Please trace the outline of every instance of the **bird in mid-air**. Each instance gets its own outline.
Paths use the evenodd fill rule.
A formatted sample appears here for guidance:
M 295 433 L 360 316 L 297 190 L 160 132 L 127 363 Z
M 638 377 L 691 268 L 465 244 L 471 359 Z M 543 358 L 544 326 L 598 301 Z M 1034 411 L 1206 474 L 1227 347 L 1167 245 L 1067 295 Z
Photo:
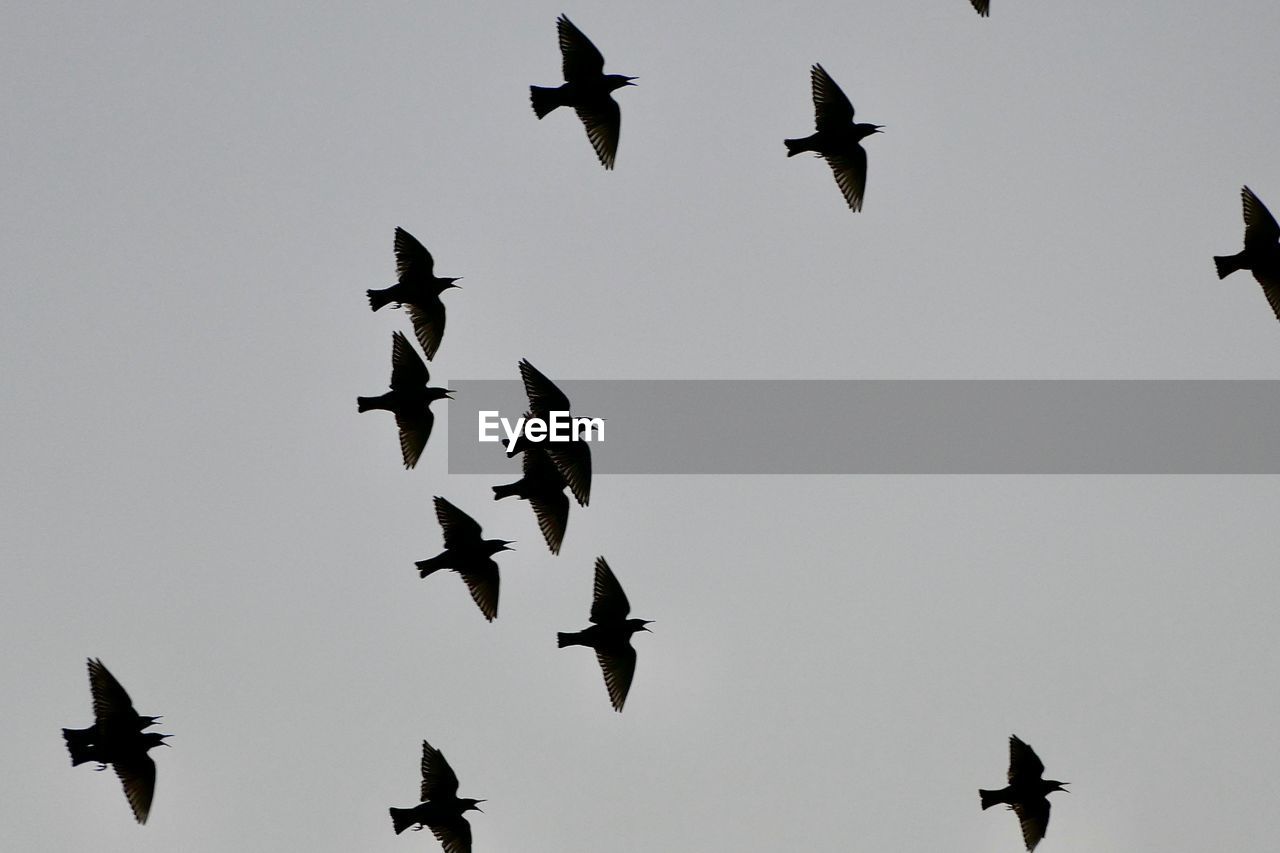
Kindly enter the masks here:
M 429 371 L 403 333 L 395 332 L 393 336 L 392 369 L 389 392 L 376 397 L 357 397 L 358 412 L 380 409 L 394 412 L 397 423 L 404 466 L 409 469 L 415 467 L 431 434 L 435 417 L 429 407 L 432 402 L 444 398 L 450 398 L 453 392 L 448 389 L 427 386 L 430 380 Z
M 1266 207 L 1248 187 L 1244 186 L 1242 190 L 1243 214 L 1245 229 L 1243 250 L 1233 256 L 1214 256 L 1218 277 L 1222 279 L 1233 272 L 1242 269 L 1250 270 L 1260 285 L 1276 317 L 1280 320 L 1280 226 Z
M 613 169 L 620 132 L 620 109 L 610 94 L 616 89 L 634 84 L 635 77 L 603 73 L 604 59 L 599 50 L 563 13 L 556 21 L 565 83 L 557 88 L 531 86 L 531 103 L 539 120 L 560 106 L 572 107 L 583 123 L 590 141 L 600 161 L 606 169 Z
M 459 783 L 456 775 L 440 751 L 424 740 L 421 763 L 422 780 L 420 794 L 421 804 L 403 810 L 393 807 L 389 809 L 395 832 L 399 834 L 411 827 L 417 830 L 426 825 L 441 843 L 445 853 L 471 853 L 472 845 L 471 827 L 463 814 L 469 810 L 483 811 L 476 805 L 486 800 L 456 797 Z
M 586 507 L 589 503 L 592 477 L 592 463 L 589 443 L 581 438 L 574 438 L 568 441 L 555 441 L 545 440 L 542 444 L 547 454 L 561 474 L 579 504 Z M 549 422 L 553 413 L 570 413 L 570 403 L 566 395 L 548 378 L 538 370 L 526 359 L 522 359 L 519 366 L 531 414 Z M 534 443 L 521 433 L 508 447 L 508 457 L 519 453 Z
M 62 729 L 74 767 L 84 762 L 97 762 L 101 771 L 109 764 L 113 765 L 138 824 L 146 824 L 153 798 L 156 778 L 155 764 L 147 753 L 153 747 L 163 745 L 169 735 L 142 731 L 157 722 L 161 717 L 138 715 L 127 692 L 99 659 L 87 659 L 95 722 L 88 729 Z
M 559 553 L 567 526 L 570 507 L 568 496 L 563 491 L 568 485 L 542 444 L 528 444 L 523 451 L 522 462 L 522 477 L 511 484 L 492 486 L 495 500 L 511 496 L 529 501 L 547 545 L 553 554 Z
M 492 557 L 498 552 L 512 549 L 508 547 L 515 542 L 497 539 L 481 539 L 481 525 L 444 498 L 437 496 L 434 500 L 436 515 L 442 530 L 445 550 L 435 557 L 415 563 L 422 579 L 439 569 L 451 569 L 459 574 L 467 586 L 473 599 L 487 620 L 491 621 L 497 617 L 500 579 L 498 566 Z
M 372 310 L 376 311 L 388 304 L 394 303 L 405 306 L 414 328 L 416 337 L 428 360 L 433 359 L 440 345 L 445 327 L 445 309 L 440 297 L 445 290 L 459 286 L 454 283 L 461 278 L 443 278 L 434 276 L 434 260 L 429 251 L 415 238 L 402 228 L 396 227 L 394 244 L 397 264 L 397 283 L 382 290 L 366 290 Z
M 589 646 L 595 650 L 613 708 L 620 713 L 623 709 L 636 667 L 636 653 L 631 644 L 631 636 L 638 631 L 648 631 L 649 621 L 628 617 L 630 605 L 622 588 L 603 556 L 599 556 L 595 564 L 593 599 L 589 618 L 592 626 L 578 632 L 557 632 L 558 648 L 574 645 Z
M 973 6 L 980 16 L 985 17 L 989 16 L 990 0 L 970 0 Z
M 804 152 L 811 151 L 826 159 L 833 172 L 836 181 L 851 211 L 861 211 L 867 176 L 867 156 L 859 141 L 881 130 L 883 126 L 854 122 L 854 108 L 848 98 L 820 64 L 811 67 L 812 96 L 814 101 L 816 133 L 804 138 L 784 140 L 788 157 Z
M 1055 791 L 1066 791 L 1065 785 L 1069 783 L 1043 779 L 1044 766 L 1031 747 L 1013 734 L 1010 738 L 1010 760 L 1008 772 L 1008 786 L 999 790 L 979 790 L 982 810 L 997 804 L 1007 804 L 1018 816 L 1027 852 L 1032 851 L 1046 834 L 1051 806 L 1046 795 Z

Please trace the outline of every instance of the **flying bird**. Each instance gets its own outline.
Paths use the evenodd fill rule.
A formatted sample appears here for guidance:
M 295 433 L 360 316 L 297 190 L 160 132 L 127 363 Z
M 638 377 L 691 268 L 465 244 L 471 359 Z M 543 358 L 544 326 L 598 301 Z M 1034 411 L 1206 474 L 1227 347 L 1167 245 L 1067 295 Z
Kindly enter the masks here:
M 459 783 L 456 775 L 440 751 L 424 740 L 421 763 L 422 780 L 420 794 L 421 804 L 403 810 L 393 807 L 389 809 L 395 833 L 399 834 L 409 828 L 420 829 L 427 826 L 441 843 L 445 853 L 470 853 L 472 848 L 471 826 L 463 815 L 468 810 L 482 811 L 477 804 L 486 800 L 456 797 Z
M 62 729 L 73 765 L 89 762 L 97 762 L 101 771 L 109 764 L 113 765 L 138 824 L 146 824 L 154 794 L 156 775 L 155 763 L 146 753 L 153 747 L 163 745 L 169 735 L 142 731 L 157 722 L 161 717 L 138 715 L 127 692 L 100 660 L 91 658 L 87 660 L 95 721 L 93 725 L 85 729 Z
M 559 553 L 567 526 L 570 507 L 568 496 L 564 493 L 567 483 L 542 444 L 529 444 L 524 449 L 522 459 L 522 477 L 511 484 L 492 486 L 495 501 L 510 496 L 529 501 L 547 545 L 553 554 Z
M 589 139 L 600 161 L 608 171 L 614 168 L 620 129 L 620 109 L 610 94 L 615 90 L 633 84 L 635 77 L 603 73 L 604 59 L 599 50 L 563 13 L 556 21 L 565 83 L 557 88 L 530 86 L 532 108 L 539 119 L 561 106 L 573 107 L 584 125 Z
M 630 605 L 624 591 L 603 556 L 596 559 L 593 596 L 590 617 L 591 626 L 581 631 L 571 633 L 557 632 L 558 647 L 577 645 L 588 646 L 594 649 L 603 674 L 610 700 L 615 711 L 622 712 L 634 674 L 636 665 L 636 653 L 631 644 L 631 636 L 638 631 L 648 631 L 649 621 L 628 617 Z
M 1244 185 L 1242 189 L 1243 215 L 1245 224 L 1244 247 L 1242 251 L 1233 256 L 1214 256 L 1219 280 L 1240 269 L 1250 270 L 1261 287 L 1276 317 L 1280 320 L 1280 226 L 1266 207 L 1248 187 Z
M 850 209 L 854 211 L 861 211 L 866 182 L 867 166 L 866 153 L 859 142 L 866 137 L 881 131 L 883 126 L 864 123 L 853 123 L 854 108 L 845 94 L 819 63 L 811 67 L 812 96 L 814 101 L 816 133 L 803 139 L 784 139 L 788 158 L 808 150 L 826 159 L 833 172 L 836 181 Z
M 1027 852 L 1032 851 L 1046 834 L 1051 806 L 1046 795 L 1055 791 L 1066 791 L 1065 785 L 1069 783 L 1043 779 L 1044 766 L 1031 747 L 1013 734 L 1010 738 L 1010 760 L 1008 774 L 1008 785 L 1000 790 L 979 790 L 982 810 L 997 804 L 1007 804 L 1018 816 Z
M 496 539 L 481 539 L 481 525 L 444 498 L 437 496 L 434 500 L 435 511 L 443 533 L 445 551 L 430 559 L 416 562 L 421 579 L 440 569 L 451 569 L 459 574 L 467 586 L 473 599 L 487 620 L 492 621 L 497 617 L 500 579 L 498 565 L 491 557 L 498 552 L 512 549 L 508 547 L 515 542 Z
M 561 474 L 580 506 L 587 506 L 590 498 L 592 467 L 590 447 L 588 442 L 578 437 L 568 441 L 556 441 L 544 440 L 543 445 L 547 454 Z M 539 371 L 526 359 L 522 359 L 519 366 L 531 413 L 538 418 L 549 421 L 553 412 L 570 413 L 570 403 L 567 397 L 552 381 Z M 534 443 L 522 434 L 508 446 L 508 456 L 515 455 Z
M 431 434 L 435 418 L 429 407 L 432 402 L 452 395 L 452 390 L 427 386 L 430 379 L 429 372 L 425 364 L 402 333 L 396 331 L 393 335 L 391 390 L 377 397 L 357 397 L 358 413 L 375 409 L 388 410 L 395 414 L 404 466 L 408 469 L 415 467 Z
M 970 0 L 973 6 L 980 16 L 985 17 L 989 16 L 990 0 Z
M 446 289 L 458 287 L 455 283 L 460 277 L 435 277 L 434 272 L 434 260 L 429 251 L 415 238 L 402 228 L 396 227 L 394 244 L 397 264 L 397 283 L 382 290 L 366 290 L 372 310 L 376 311 L 388 304 L 404 305 L 410 317 L 418 341 L 428 360 L 433 359 L 440 345 L 445 327 L 445 309 L 440 297 Z

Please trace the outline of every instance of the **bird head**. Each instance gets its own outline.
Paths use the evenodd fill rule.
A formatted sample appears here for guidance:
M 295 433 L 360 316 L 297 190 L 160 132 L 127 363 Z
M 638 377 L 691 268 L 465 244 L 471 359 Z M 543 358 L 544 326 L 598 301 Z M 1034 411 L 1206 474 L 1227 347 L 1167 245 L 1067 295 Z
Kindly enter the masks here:
M 459 801 L 461 805 L 461 811 L 464 812 L 468 810 L 475 810 L 483 813 L 483 810 L 479 809 L 478 804 L 487 800 L 481 799 L 461 798 Z
M 152 733 L 145 733 L 142 735 L 144 751 L 157 746 L 168 746 L 164 739 L 173 736 L 168 734 Z
M 454 390 L 434 387 L 428 387 L 426 390 L 427 400 L 430 402 L 444 398 L 453 399 Z
M 1054 780 L 1045 780 L 1046 794 L 1051 792 L 1060 791 L 1070 793 L 1065 786 L 1071 783 L 1066 782 L 1061 782 Z
M 460 289 L 460 286 L 455 284 L 456 281 L 461 280 L 461 277 L 455 277 L 451 278 L 447 278 L 443 279 L 444 283 L 442 289 L 455 288 Z
M 633 632 L 642 631 L 651 632 L 646 626 L 649 624 L 653 624 L 653 620 L 629 619 L 628 623 Z
M 485 544 L 490 554 L 494 554 L 503 551 L 515 550 L 508 546 L 516 544 L 514 540 L 511 541 L 495 539 L 485 540 Z
M 631 86 L 635 85 L 633 81 L 639 78 L 615 74 L 605 76 L 610 91 L 626 86 Z
M 139 718 L 140 724 L 138 729 L 145 729 L 159 722 L 163 718 L 160 716 L 150 716 L 140 715 Z

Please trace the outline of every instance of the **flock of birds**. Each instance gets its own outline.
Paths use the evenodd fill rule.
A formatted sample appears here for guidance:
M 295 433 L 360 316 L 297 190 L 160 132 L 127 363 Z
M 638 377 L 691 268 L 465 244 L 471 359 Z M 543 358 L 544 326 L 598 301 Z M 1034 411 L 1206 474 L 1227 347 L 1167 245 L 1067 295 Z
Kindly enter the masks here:
M 157 770 L 148 750 L 163 745 L 170 735 L 147 732 L 161 717 L 138 715 L 127 692 L 98 659 L 88 659 L 94 721 L 87 729 L 62 729 L 73 766 L 94 761 L 100 770 L 113 765 L 138 823 L 146 823 L 154 793 Z M 603 73 L 604 59 L 597 47 L 563 14 L 557 23 L 565 83 L 556 88 L 531 86 L 531 105 L 539 120 L 561 106 L 574 109 L 602 166 L 615 168 L 621 113 L 611 94 L 637 78 Z M 522 478 L 493 488 L 495 501 L 511 496 L 528 501 L 551 554 L 559 554 L 567 526 L 571 495 L 583 508 L 589 504 L 592 467 L 588 442 L 535 443 L 519 435 L 505 446 L 508 457 L 522 455 Z M 881 126 L 854 122 L 853 104 L 821 65 L 810 68 L 816 132 L 805 138 L 784 140 L 787 156 L 810 151 L 825 159 L 850 210 L 860 211 L 865 193 L 867 158 L 860 141 L 881 130 Z M 623 709 L 635 671 L 637 657 L 630 638 L 651 623 L 630 616 L 630 602 L 604 556 L 596 558 L 589 628 L 557 634 L 558 647 L 581 645 L 595 650 L 613 709 Z M 389 305 L 405 308 L 427 362 L 436 356 L 445 330 L 445 308 L 440 296 L 460 279 L 435 276 L 433 255 L 406 230 L 397 227 L 394 242 L 398 280 L 391 287 L 366 292 L 373 311 Z M 499 570 L 493 556 L 510 548 L 512 541 L 483 538 L 481 524 L 442 496 L 433 501 L 445 548 L 439 555 L 415 563 L 422 579 L 444 568 L 458 573 L 485 619 L 493 621 L 498 613 Z M 358 411 L 387 410 L 395 415 L 404 467 L 415 468 L 427 444 L 435 421 L 430 404 L 451 397 L 452 390 L 430 386 L 429 370 L 404 333 L 393 333 L 390 390 L 379 396 L 357 398 Z M 440 751 L 423 740 L 419 805 L 389 810 L 395 833 L 428 827 L 448 853 L 471 853 L 472 833 L 464 814 L 485 800 L 457 797 L 458 778 Z M 1044 766 L 1031 747 L 1015 735 L 1010 737 L 1008 784 L 1001 790 L 979 790 L 982 810 L 1001 803 L 1016 812 L 1027 851 L 1032 851 L 1046 834 L 1050 809 L 1047 794 L 1065 790 L 1066 783 L 1043 779 Z M 1243 188 L 1244 248 L 1235 255 L 1214 257 L 1219 279 L 1243 268 L 1252 272 L 1280 320 L 1280 225 L 1248 186 Z M 572 411 L 567 396 L 526 359 L 518 365 L 528 401 L 525 419 Z M 970 0 L 981 17 L 989 16 L 989 0 Z

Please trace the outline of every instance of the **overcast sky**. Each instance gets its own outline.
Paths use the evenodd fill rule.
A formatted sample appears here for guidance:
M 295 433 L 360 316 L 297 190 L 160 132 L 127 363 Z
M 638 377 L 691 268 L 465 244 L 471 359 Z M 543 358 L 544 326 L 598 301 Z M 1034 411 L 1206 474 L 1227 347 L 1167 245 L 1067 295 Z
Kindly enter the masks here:
M 356 412 L 354 397 L 386 389 L 392 331 L 410 329 L 403 311 L 371 313 L 363 291 L 394 281 L 393 228 L 406 227 L 464 287 L 446 294 L 449 321 L 432 379 L 513 379 L 521 357 L 559 379 L 1280 378 L 1280 327 L 1248 273 L 1217 281 L 1210 256 L 1241 248 L 1240 185 L 1280 212 L 1275 0 L 1145 0 L 1084 4 L 997 0 L 984 20 L 963 0 L 859 2 L 432 3 L 10 3 L 0 27 L 0 107 L 5 117 L 0 204 L 3 524 L 0 819 L 7 848 L 26 851 L 398 851 L 440 848 L 427 833 L 395 837 L 385 809 L 416 804 L 421 740 L 439 747 L 486 813 L 472 815 L 476 851 L 1019 851 L 1015 817 L 979 808 L 977 788 L 1003 785 L 1009 735 L 1017 732 L 1073 791 L 1056 797 L 1043 852 L 1244 849 L 1280 836 L 1276 662 L 1280 486 L 1273 477 L 597 477 L 588 509 L 574 507 L 562 554 L 550 556 L 525 503 L 492 501 L 493 477 L 448 474 L 442 429 L 414 471 L 403 471 L 391 415 Z M 174 748 L 154 751 L 159 779 L 149 824 L 136 825 L 114 774 L 70 767 L 59 729 L 92 721 L 85 658 L 101 657 L 145 714 L 162 714 Z M 534 119 L 527 86 L 560 83 L 555 17 L 564 11 L 637 86 L 617 93 L 623 117 L 616 172 L 603 171 L 571 112 Z M 851 214 L 822 161 L 785 155 L 782 139 L 812 132 L 809 66 L 821 61 L 866 120 L 887 128 L 865 142 L 870 164 L 864 211 Z M 593 560 L 603 553 L 652 632 L 635 638 L 640 662 L 624 714 L 614 714 L 589 649 L 556 649 L 554 633 L 587 625 Z M 519 550 L 503 555 L 500 618 L 488 625 L 452 573 L 420 580 L 412 564 L 441 550 L 431 496 L 443 495 Z M 848 440 L 839 424 L 817 424 L 813 440 Z

